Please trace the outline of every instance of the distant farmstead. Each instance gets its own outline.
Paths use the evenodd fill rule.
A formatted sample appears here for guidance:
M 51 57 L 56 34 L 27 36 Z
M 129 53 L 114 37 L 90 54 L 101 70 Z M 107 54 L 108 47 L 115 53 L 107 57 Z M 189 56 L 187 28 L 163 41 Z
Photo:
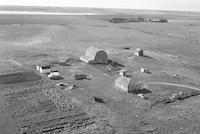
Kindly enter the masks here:
M 154 22 L 163 23 L 167 23 L 169 21 L 166 19 L 149 19 L 149 22 Z
M 144 52 L 141 48 L 136 48 L 135 51 L 135 55 L 138 56 L 143 56 Z
M 107 55 L 105 51 L 95 46 L 91 46 L 88 48 L 87 49 L 84 56 L 80 56 L 80 60 L 86 62 L 86 63 L 99 64 L 106 64 L 107 62 Z
M 43 74 L 50 73 L 51 71 L 51 67 L 49 66 L 36 66 L 36 70 Z

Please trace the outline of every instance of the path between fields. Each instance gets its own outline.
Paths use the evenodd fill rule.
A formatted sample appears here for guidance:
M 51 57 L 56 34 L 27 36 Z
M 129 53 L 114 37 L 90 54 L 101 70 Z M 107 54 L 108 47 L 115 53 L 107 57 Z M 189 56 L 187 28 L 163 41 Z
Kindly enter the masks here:
M 22 64 L 14 60 L 11 59 L 7 61 L 15 64 L 20 67 L 23 67 Z
M 167 85 L 174 86 L 187 88 L 200 91 L 200 88 L 194 87 L 187 85 L 176 84 L 172 83 L 162 82 L 148 82 L 147 85 L 150 84 L 156 84 Z

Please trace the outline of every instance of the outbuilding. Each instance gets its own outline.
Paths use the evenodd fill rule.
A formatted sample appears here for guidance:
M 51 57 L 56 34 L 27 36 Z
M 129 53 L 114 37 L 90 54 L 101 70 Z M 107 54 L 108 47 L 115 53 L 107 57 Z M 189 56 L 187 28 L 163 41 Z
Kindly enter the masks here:
M 57 71 L 52 71 L 52 73 L 51 71 L 49 75 L 48 73 L 48 78 L 56 77 L 60 76 L 60 73 Z
M 108 57 L 105 51 L 95 46 L 89 46 L 91 47 L 87 48 L 84 56 L 80 56 L 80 60 L 86 62 L 86 63 L 97 64 L 105 64 L 107 63 L 107 59 Z
M 136 48 L 135 51 L 135 55 L 138 56 L 143 56 L 144 51 L 140 48 Z
M 40 71 L 40 66 L 38 65 L 37 64 L 36 69 L 39 73 Z
M 130 88 L 130 85 L 131 79 L 127 78 L 128 77 L 120 76 L 122 77 L 118 77 L 115 81 L 115 86 L 120 89 L 124 91 L 128 92 Z
M 115 81 L 115 86 L 120 89 L 126 92 L 130 92 L 128 93 L 132 92 L 137 91 L 141 89 L 141 84 L 135 81 L 134 81 L 131 79 L 124 76 L 120 76 L 122 77 L 118 77 Z
M 122 69 L 119 71 L 119 75 L 122 76 L 126 76 L 128 71 L 126 69 Z
M 50 73 L 51 71 L 51 67 L 47 65 L 45 66 L 38 66 L 40 65 L 36 66 L 36 70 L 43 74 Z
M 141 73 L 148 73 L 148 70 L 145 68 L 141 68 Z

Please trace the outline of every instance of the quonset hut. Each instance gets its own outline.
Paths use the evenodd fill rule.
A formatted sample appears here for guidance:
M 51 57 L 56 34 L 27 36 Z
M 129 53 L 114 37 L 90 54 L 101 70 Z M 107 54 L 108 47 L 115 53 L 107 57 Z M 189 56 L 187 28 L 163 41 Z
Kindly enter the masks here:
M 95 46 L 91 46 L 87 48 L 84 56 L 80 56 L 80 60 L 86 62 L 86 63 L 97 64 L 105 64 L 107 63 L 107 59 L 108 57 L 105 51 Z
M 132 80 L 124 76 L 120 76 L 122 77 L 118 77 L 115 81 L 115 86 L 120 89 L 126 92 L 134 92 L 132 91 L 140 90 L 141 87 L 140 84 L 135 81 Z
M 122 76 L 118 78 L 115 80 L 115 86 L 118 88 L 123 90 L 124 91 L 128 92 L 129 90 L 129 86 L 131 81 L 132 80 L 126 77 Z

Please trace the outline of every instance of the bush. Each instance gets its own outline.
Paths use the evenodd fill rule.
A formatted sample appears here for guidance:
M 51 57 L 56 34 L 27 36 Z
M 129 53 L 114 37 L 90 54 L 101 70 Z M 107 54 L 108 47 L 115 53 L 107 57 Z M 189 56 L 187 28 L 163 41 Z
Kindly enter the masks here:
M 109 22 L 114 23 L 122 23 L 135 22 L 145 22 L 145 19 L 143 17 L 133 18 L 118 18 L 116 17 L 110 20 L 109 21 Z
M 122 18 L 114 18 L 110 20 L 109 21 L 109 22 L 114 23 L 127 23 L 128 21 L 128 19 Z
M 160 22 L 165 23 L 169 22 L 168 21 L 167 19 L 160 19 Z

